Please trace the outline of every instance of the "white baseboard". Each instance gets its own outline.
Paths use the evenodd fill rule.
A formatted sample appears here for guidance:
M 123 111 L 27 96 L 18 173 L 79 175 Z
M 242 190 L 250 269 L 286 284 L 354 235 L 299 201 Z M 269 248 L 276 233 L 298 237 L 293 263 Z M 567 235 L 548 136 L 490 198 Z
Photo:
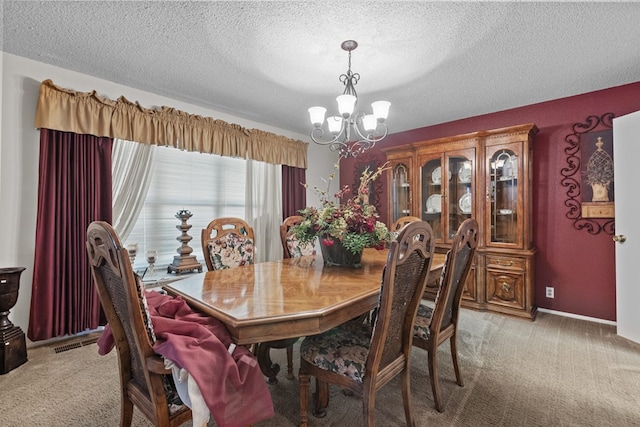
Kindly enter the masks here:
M 613 321 L 586 316 L 570 313 L 552 310 L 542 308 L 538 308 L 537 311 L 556 315 L 594 322 L 599 323 L 615 326 L 618 324 Z

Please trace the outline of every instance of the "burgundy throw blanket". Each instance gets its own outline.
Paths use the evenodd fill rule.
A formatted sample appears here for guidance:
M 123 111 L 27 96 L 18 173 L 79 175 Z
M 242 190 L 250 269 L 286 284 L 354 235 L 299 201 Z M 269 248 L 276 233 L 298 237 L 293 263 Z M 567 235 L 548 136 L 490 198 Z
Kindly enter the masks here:
M 226 327 L 217 319 L 194 312 L 183 299 L 171 297 L 153 291 L 146 293 L 150 314 L 157 339 L 153 347 L 154 351 L 183 368 L 196 380 L 202 395 L 217 425 L 224 427 L 246 426 L 270 417 L 274 415 L 272 400 L 264 378 L 256 360 L 249 350 L 243 346 L 238 346 L 231 356 L 227 350 L 232 341 Z M 98 343 L 100 354 L 105 354 L 111 349 L 113 342 L 109 328 L 106 328 Z

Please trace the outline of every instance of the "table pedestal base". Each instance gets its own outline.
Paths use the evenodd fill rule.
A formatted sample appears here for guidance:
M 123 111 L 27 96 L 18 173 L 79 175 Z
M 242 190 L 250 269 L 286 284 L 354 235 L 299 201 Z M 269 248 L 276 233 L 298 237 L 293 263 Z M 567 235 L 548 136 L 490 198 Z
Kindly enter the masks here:
M 287 360 L 288 364 L 287 373 L 287 379 L 292 380 L 294 377 L 292 366 L 292 350 L 290 347 L 297 342 L 298 338 L 294 338 L 255 344 L 254 347 L 254 353 L 257 359 L 262 372 L 268 379 L 269 384 L 277 384 L 278 382 L 277 375 L 280 370 L 280 366 L 272 361 L 270 357 L 270 348 L 276 348 L 278 349 L 287 348 Z

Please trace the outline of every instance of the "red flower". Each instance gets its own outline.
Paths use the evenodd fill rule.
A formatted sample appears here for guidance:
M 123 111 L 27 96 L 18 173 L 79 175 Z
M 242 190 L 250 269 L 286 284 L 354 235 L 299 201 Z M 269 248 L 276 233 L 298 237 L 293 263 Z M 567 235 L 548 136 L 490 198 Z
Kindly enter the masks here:
M 328 238 L 323 238 L 322 241 L 323 245 L 330 247 L 334 245 L 334 241 L 332 239 Z

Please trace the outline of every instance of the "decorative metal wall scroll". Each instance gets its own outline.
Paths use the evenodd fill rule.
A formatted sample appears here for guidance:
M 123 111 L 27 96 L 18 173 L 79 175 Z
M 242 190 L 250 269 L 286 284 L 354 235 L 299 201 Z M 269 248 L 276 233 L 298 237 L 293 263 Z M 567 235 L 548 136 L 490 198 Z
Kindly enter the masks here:
M 603 232 L 610 235 L 614 234 L 613 164 L 613 138 L 612 125 L 613 113 L 606 113 L 599 117 L 594 115 L 587 117 L 585 123 L 577 123 L 572 126 L 573 133 L 566 136 L 565 140 L 568 145 L 564 151 L 567 157 L 567 166 L 561 169 L 562 178 L 561 183 L 567 190 L 567 197 L 565 204 L 569 209 L 566 215 L 572 221 L 575 228 L 579 230 L 585 229 L 591 234 L 595 235 Z

